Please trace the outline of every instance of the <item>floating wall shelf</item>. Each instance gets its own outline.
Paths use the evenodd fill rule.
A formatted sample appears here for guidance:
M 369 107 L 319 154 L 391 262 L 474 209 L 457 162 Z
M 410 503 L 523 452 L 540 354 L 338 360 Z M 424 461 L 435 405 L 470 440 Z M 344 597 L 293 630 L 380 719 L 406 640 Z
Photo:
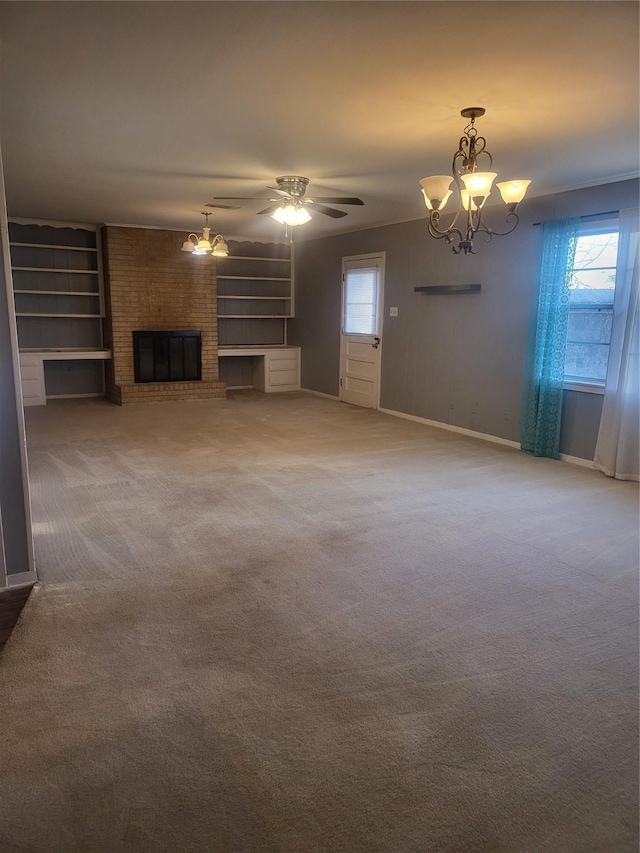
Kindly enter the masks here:
M 481 284 L 477 283 L 472 284 L 441 285 L 431 286 L 422 286 L 413 288 L 415 292 L 424 293 L 430 295 L 443 295 L 457 293 L 477 293 L 481 291 Z

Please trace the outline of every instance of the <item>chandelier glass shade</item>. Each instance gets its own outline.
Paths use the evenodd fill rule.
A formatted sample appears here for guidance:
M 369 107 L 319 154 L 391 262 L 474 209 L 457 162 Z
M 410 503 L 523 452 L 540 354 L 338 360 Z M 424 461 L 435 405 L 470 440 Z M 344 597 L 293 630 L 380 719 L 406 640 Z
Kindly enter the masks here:
M 211 255 L 217 257 L 227 257 L 229 253 L 228 246 L 221 234 L 217 234 L 211 239 L 210 234 L 211 230 L 208 224 L 209 213 L 203 212 L 205 219 L 205 223 L 201 237 L 194 233 L 189 234 L 181 247 L 181 251 L 187 252 L 198 256 Z
M 473 241 L 476 234 L 483 234 L 488 241 L 495 235 L 504 236 L 515 229 L 519 221 L 515 210 L 524 197 L 531 180 L 520 179 L 496 183 L 507 209 L 505 220 L 508 226 L 505 231 L 495 231 L 484 221 L 482 209 L 490 195 L 497 173 L 479 169 L 479 161 L 491 170 L 493 159 L 486 147 L 486 139 L 477 135 L 475 119 L 486 112 L 483 107 L 471 107 L 461 111 L 462 117 L 470 119 L 459 142 L 458 148 L 453 157 L 451 175 L 437 175 L 423 178 L 420 183 L 426 207 L 429 211 L 428 231 L 431 236 L 437 239 L 444 239 L 446 244 L 450 244 L 454 253 L 475 253 Z M 439 227 L 442 212 L 453 193 L 452 183 L 457 191 L 457 209 L 450 225 L 446 228 Z

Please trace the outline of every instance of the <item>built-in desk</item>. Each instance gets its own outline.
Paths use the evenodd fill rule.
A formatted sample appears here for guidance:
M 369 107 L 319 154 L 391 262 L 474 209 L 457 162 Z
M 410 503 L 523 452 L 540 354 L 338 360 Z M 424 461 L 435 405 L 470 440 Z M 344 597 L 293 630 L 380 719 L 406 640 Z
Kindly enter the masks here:
M 300 390 L 300 347 L 282 345 L 268 346 L 252 345 L 243 346 L 220 347 L 218 351 L 219 358 L 242 357 L 251 357 L 253 367 L 252 371 L 254 388 L 266 393 Z
M 112 358 L 110 350 L 103 348 L 45 348 L 41 349 L 27 348 L 20 350 L 20 366 L 23 400 L 25 406 L 45 405 L 48 397 L 97 396 L 93 393 L 63 394 L 47 394 L 45 383 L 45 376 L 44 361 L 72 361 L 105 360 Z

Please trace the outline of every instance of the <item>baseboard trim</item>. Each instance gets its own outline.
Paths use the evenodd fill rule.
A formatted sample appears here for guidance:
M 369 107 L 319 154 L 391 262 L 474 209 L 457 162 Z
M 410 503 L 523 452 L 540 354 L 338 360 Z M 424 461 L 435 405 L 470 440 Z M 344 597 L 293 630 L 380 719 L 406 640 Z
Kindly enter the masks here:
M 560 461 L 579 466 L 591 469 L 595 469 L 595 461 L 560 453 Z
M 475 438 L 520 450 L 520 443 L 510 440 L 453 425 L 424 418 L 406 413 L 388 409 L 382 407 L 377 410 L 382 413 L 452 432 L 470 437 Z
M 298 389 L 305 393 L 329 399 L 336 401 L 340 401 L 339 396 L 317 391 L 311 389 L 303 388 Z
M 451 432 L 520 450 L 521 446 L 519 442 L 453 425 L 390 409 L 379 407 L 377 411 L 392 416 Z M 560 453 L 560 461 L 570 464 L 591 469 L 595 469 L 594 461 Z M 306 393 L 339 401 L 340 397 L 309 389 L 301 388 L 300 390 Z

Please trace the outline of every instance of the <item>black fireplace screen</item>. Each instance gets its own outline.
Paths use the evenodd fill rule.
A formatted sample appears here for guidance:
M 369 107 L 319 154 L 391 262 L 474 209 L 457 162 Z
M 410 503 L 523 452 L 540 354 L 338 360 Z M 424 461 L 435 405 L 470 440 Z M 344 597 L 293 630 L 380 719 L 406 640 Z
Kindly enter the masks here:
M 201 333 L 197 331 L 133 331 L 134 355 L 134 374 L 136 383 L 186 381 L 201 380 Z

